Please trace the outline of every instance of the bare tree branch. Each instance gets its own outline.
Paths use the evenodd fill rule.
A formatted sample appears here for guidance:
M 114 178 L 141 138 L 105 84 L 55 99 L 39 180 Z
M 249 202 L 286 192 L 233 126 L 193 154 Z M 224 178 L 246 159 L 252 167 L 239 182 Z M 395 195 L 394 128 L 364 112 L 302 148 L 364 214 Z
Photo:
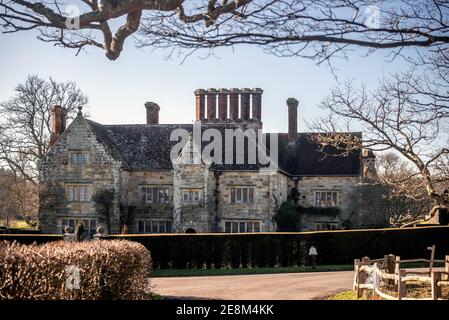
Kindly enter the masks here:
M 405 195 L 416 200 L 417 189 L 424 191 L 427 196 L 434 200 L 436 207 L 448 207 L 449 199 L 445 199 L 443 186 L 449 182 L 448 167 L 449 147 L 449 108 L 446 89 L 441 85 L 441 81 L 430 82 L 424 74 L 413 69 L 408 72 L 401 74 L 393 74 L 383 80 L 378 89 L 370 92 L 365 88 L 357 89 L 350 83 L 334 89 L 330 95 L 323 100 L 321 107 L 327 111 L 329 115 L 317 119 L 309 123 L 310 129 L 324 133 L 316 135 L 316 140 L 325 151 L 324 146 L 331 145 L 340 150 L 339 154 L 346 154 L 355 150 L 362 145 L 375 151 L 393 151 L 400 155 L 412 166 L 408 174 L 395 177 L 390 173 L 384 183 L 393 185 Z M 354 124 L 363 130 L 363 137 L 340 133 L 341 130 Z M 402 167 L 401 172 L 406 171 Z
M 36 29 L 40 30 L 40 39 L 78 50 L 87 46 L 101 47 L 106 51 L 106 55 L 111 61 L 118 58 L 128 37 L 134 34 L 139 35 L 139 45 L 180 50 L 212 49 L 217 47 L 243 44 L 258 45 L 268 52 L 277 56 L 301 56 L 312 58 L 321 63 L 335 56 L 344 56 L 352 46 L 367 47 L 368 53 L 380 49 L 392 50 L 392 57 L 401 56 L 404 48 L 410 47 L 434 52 L 446 49 L 449 42 L 449 3 L 445 0 L 397 0 L 235 0 L 231 1 L 203 0 L 111 0 L 44 1 L 0 0 L 0 19 L 3 23 L 3 32 L 15 32 Z M 113 33 L 110 28 L 110 22 L 117 18 L 122 18 L 126 21 Z M 77 8 L 75 15 L 64 11 Z

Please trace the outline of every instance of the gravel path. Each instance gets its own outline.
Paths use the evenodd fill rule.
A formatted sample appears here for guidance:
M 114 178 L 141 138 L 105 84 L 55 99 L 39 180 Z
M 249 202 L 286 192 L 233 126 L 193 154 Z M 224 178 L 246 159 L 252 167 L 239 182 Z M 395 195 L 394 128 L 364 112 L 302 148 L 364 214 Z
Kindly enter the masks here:
M 344 271 L 342 272 L 323 272 L 253 275 L 208 276 L 194 277 L 176 277 L 156 278 L 152 279 L 153 290 L 158 294 L 169 299 L 179 298 L 198 299 L 257 300 L 306 300 L 315 299 L 342 291 L 352 290 L 353 275 L 353 271 Z

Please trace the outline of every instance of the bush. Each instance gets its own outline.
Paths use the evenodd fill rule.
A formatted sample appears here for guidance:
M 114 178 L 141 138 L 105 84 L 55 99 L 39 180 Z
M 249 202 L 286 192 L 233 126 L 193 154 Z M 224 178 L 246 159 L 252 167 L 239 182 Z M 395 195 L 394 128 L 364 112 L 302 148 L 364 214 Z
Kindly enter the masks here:
M 292 232 L 299 231 L 300 216 L 296 208 L 290 199 L 281 205 L 279 209 L 273 217 L 273 219 L 277 225 L 278 231 L 287 232 Z
M 20 244 L 16 242 L 0 242 L 0 299 L 87 299 L 91 300 L 106 299 L 144 299 L 150 297 L 149 280 L 149 272 L 151 264 L 150 255 L 147 249 L 139 243 L 122 240 L 98 240 L 77 243 L 60 241 L 39 245 L 35 244 L 29 245 Z M 76 277 L 79 270 L 79 290 L 76 281 L 69 281 L 71 276 Z M 68 284 L 75 285 L 72 290 Z
M 120 235 L 107 237 L 125 239 L 140 242 L 152 252 L 152 258 L 155 268 L 223 268 L 289 266 L 297 266 L 306 264 L 308 260 L 308 250 L 312 244 L 318 249 L 318 263 L 323 265 L 352 264 L 354 259 L 368 256 L 373 259 L 383 257 L 387 254 L 394 254 L 404 259 L 411 258 L 425 258 L 429 256 L 428 246 L 436 244 L 436 259 L 443 259 L 445 255 L 449 254 L 449 239 L 448 235 L 449 227 L 422 227 L 416 228 L 359 230 L 311 232 L 281 233 L 223 234 L 188 234 L 160 235 Z

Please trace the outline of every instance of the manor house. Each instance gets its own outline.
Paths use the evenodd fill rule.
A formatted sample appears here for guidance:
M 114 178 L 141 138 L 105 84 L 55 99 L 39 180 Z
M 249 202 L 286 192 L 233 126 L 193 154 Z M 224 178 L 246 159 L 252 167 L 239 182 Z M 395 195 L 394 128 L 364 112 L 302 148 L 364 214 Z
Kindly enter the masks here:
M 273 217 L 282 203 L 291 199 L 299 209 L 301 230 L 330 230 L 343 228 L 357 212 L 354 205 L 354 191 L 357 186 L 375 175 L 373 152 L 361 149 L 346 155 L 326 156 L 314 138 L 318 133 L 303 133 L 297 131 L 298 101 L 292 97 L 287 100 L 288 116 L 288 132 L 275 134 L 244 135 L 243 140 L 233 136 L 234 145 L 230 147 L 224 138 L 218 144 L 223 147 L 209 152 L 210 158 L 204 160 L 203 153 L 209 147 L 207 141 L 226 136 L 228 132 L 262 131 L 262 89 L 220 89 L 196 90 L 196 121 L 189 124 L 159 124 L 160 107 L 156 103 L 146 102 L 146 124 L 112 125 L 101 124 L 86 118 L 81 109 L 67 128 L 65 109 L 59 106 L 52 107 L 52 131 L 49 151 L 40 163 L 40 229 L 46 233 L 61 233 L 66 226 L 74 226 L 77 220 L 82 220 L 91 236 L 100 224 L 108 233 L 120 233 L 125 225 L 129 233 L 220 232 L 236 233 L 277 231 Z M 271 158 L 277 159 L 274 166 L 249 160 L 251 147 L 257 141 L 257 152 L 263 139 L 266 143 L 265 153 L 275 150 Z M 202 132 L 201 143 L 194 143 L 195 127 Z M 237 157 L 239 147 L 243 147 L 242 160 Z M 360 137 L 361 133 L 346 133 Z M 186 132 L 185 138 L 176 133 Z M 326 147 L 328 152 L 332 152 L 332 147 Z

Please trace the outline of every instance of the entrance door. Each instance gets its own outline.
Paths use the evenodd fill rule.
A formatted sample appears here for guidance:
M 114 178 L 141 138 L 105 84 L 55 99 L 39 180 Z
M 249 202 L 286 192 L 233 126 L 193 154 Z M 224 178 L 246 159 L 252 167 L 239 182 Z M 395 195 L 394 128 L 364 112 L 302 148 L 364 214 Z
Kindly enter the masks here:
M 195 229 L 191 228 L 189 228 L 185 230 L 185 233 L 188 234 L 197 233 Z

